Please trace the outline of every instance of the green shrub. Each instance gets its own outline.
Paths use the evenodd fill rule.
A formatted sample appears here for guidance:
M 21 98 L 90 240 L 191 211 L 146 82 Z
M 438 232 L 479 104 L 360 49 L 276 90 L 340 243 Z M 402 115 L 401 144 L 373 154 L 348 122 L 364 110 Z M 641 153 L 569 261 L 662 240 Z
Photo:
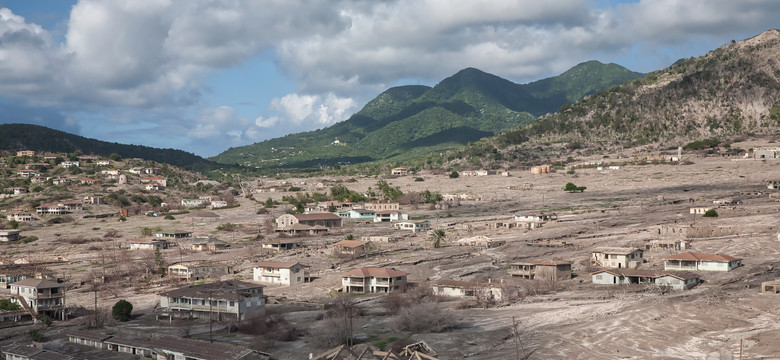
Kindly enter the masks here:
M 173 220 L 176 218 L 172 215 L 168 214 L 166 215 L 165 215 L 164 219 L 167 220 Z
M 701 216 L 706 217 L 718 217 L 719 215 L 715 209 L 709 209 Z
M 117 302 L 112 308 L 112 317 L 118 321 L 125 322 L 131 319 L 131 314 L 133 307 L 131 303 L 123 299 Z
M 459 177 L 459 173 L 456 171 L 452 171 L 449 176 L 451 178 L 457 178 Z

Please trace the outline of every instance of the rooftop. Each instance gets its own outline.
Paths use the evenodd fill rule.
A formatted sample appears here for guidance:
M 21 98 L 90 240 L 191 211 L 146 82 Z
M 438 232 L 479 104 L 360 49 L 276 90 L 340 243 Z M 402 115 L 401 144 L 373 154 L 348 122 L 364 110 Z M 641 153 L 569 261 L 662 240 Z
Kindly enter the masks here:
M 365 267 L 351 270 L 341 274 L 342 277 L 396 277 L 405 276 L 409 274 L 409 273 L 389 268 Z
M 237 298 L 239 295 L 251 298 L 252 294 L 243 291 L 250 289 L 264 288 L 262 285 L 239 281 L 222 281 L 209 284 L 197 285 L 192 285 L 169 291 L 160 293 L 161 296 L 172 297 L 210 298 Z
M 701 261 L 720 261 L 724 262 L 742 260 L 741 258 L 736 258 L 728 255 L 720 254 L 697 253 L 691 252 L 686 252 L 663 258 L 666 260 L 678 260 Z
M 600 247 L 593 249 L 593 253 L 603 253 L 610 254 L 627 255 L 637 251 L 643 251 L 639 249 L 631 247 Z

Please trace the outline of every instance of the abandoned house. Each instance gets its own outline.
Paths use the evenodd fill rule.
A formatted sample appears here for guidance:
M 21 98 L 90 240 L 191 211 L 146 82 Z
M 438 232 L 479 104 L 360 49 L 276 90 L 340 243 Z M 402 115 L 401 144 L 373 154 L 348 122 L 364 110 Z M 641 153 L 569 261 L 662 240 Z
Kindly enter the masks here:
M 348 210 L 337 213 L 339 217 L 350 219 L 373 219 L 375 216 L 375 212 L 371 210 L 359 209 L 350 209 Z
M 770 280 L 772 281 L 763 282 L 761 285 L 761 290 L 760 292 L 764 294 L 780 294 L 780 279 Z
M 0 242 L 11 242 L 19 240 L 21 237 L 21 230 L 0 230 Z
M 390 268 L 363 267 L 351 270 L 341 274 L 342 280 L 342 291 L 346 293 L 386 293 L 396 291 L 405 292 L 408 273 Z
M 396 210 L 396 211 L 400 210 L 400 205 L 398 202 L 394 202 L 387 200 L 381 200 L 377 201 L 368 202 L 364 204 L 364 209 L 368 210 L 379 211 L 392 210 Z
M 312 226 L 320 226 L 328 228 L 337 227 L 342 227 L 342 218 L 335 214 L 331 213 L 312 213 L 310 214 L 285 214 L 278 217 L 276 221 L 278 229 L 283 229 L 291 227 L 296 224 Z
M 14 264 L 15 265 L 6 265 L 0 266 L 0 288 L 5 289 L 9 288 L 11 283 L 12 283 L 27 279 L 41 279 L 53 281 L 57 281 L 55 274 L 51 269 L 42 266 L 36 265 L 22 264 L 18 265 Z
M 694 208 L 690 208 L 690 214 L 703 215 L 708 211 L 713 209 L 710 207 L 696 207 Z
M 701 282 L 699 276 L 693 273 L 687 272 L 660 272 L 652 270 L 620 269 L 603 269 L 591 273 L 593 284 L 606 284 L 610 285 L 625 284 L 652 284 L 660 286 L 668 286 L 671 288 L 679 290 L 689 289 L 695 286 Z
M 489 299 L 495 301 L 502 301 L 505 297 L 505 293 L 501 285 L 489 282 L 487 283 L 462 281 L 444 280 L 440 280 L 433 283 L 432 286 L 434 295 L 464 298 L 470 298 Z
M 279 238 L 275 239 L 266 239 L 261 242 L 261 247 L 264 249 L 271 249 L 276 251 L 297 249 L 302 247 L 302 242 L 298 239 L 290 239 Z
M 133 250 L 160 250 L 167 249 L 169 244 L 167 240 L 154 238 L 143 238 L 139 239 L 135 239 L 130 241 L 129 249 Z
M 126 354 L 134 357 L 131 358 L 147 358 L 159 360 L 168 359 L 207 360 L 269 360 L 271 355 L 262 351 L 249 349 L 222 342 L 210 342 L 170 336 L 150 337 L 146 336 L 142 339 L 138 339 L 87 331 L 72 330 L 67 333 L 68 342 L 82 346 Z M 106 358 L 117 358 L 111 355 Z
M 190 231 L 178 230 L 175 230 L 171 231 L 163 231 L 155 233 L 154 236 L 158 238 L 166 238 L 177 239 L 188 238 L 192 237 L 192 232 Z
M 690 248 L 691 241 L 686 239 L 658 239 L 650 241 L 645 244 L 645 250 L 686 250 Z
M 479 236 L 470 237 L 457 240 L 458 246 L 470 246 L 486 248 L 492 248 L 504 245 L 507 242 L 503 240 L 495 240 L 483 235 L 477 235 Z
M 694 271 L 730 271 L 742 265 L 742 259 L 733 257 L 728 255 L 686 252 L 664 258 L 664 270 L 671 270 Z
M 395 229 L 412 231 L 413 233 L 430 230 L 431 226 L 430 222 L 426 220 L 422 220 L 420 221 L 402 221 L 394 223 L 393 226 Z
M 243 320 L 260 315 L 268 297 L 263 294 L 263 286 L 246 282 L 232 280 L 200 285 L 192 285 L 169 291 L 160 294 L 160 307 L 156 310 L 158 319 L 163 318 L 195 318 L 208 319 L 213 313 L 217 321 L 228 320 Z
M 324 226 L 318 225 L 310 226 L 312 225 L 298 224 L 294 224 L 284 228 L 278 228 L 274 231 L 278 233 L 283 233 L 291 235 L 316 235 L 329 232 L 329 228 Z
M 367 250 L 367 243 L 362 241 L 354 240 L 343 240 L 333 244 L 333 253 L 340 255 L 350 255 L 354 256 L 359 255 L 365 255 Z
M 22 308 L 31 312 L 36 317 L 40 314 L 46 314 L 51 318 L 65 320 L 65 285 L 53 281 L 42 279 L 27 278 L 10 284 L 10 292 L 12 301 L 22 306 Z
M 516 262 L 510 264 L 509 274 L 513 276 L 519 276 L 525 279 L 545 279 L 564 280 L 571 279 L 572 275 L 572 263 L 569 261 L 553 260 L 530 260 L 532 261 Z
M 11 212 L 6 216 L 8 221 L 27 222 L 35 220 L 35 219 L 31 213 L 27 212 Z M 1 238 L 0 241 L 2 241 Z M 2 236 L 1 234 L 0 237 Z
M 229 274 L 231 270 L 229 266 L 223 264 L 215 263 L 187 262 L 182 263 L 176 263 L 168 266 L 167 273 L 169 277 L 181 278 L 187 281 L 196 281 L 209 278 L 219 278 L 220 276 Z
M 190 249 L 196 251 L 215 251 L 224 250 L 230 247 L 230 245 L 223 241 L 211 236 L 203 236 L 201 237 L 195 237 L 190 243 Z
M 404 213 L 397 210 L 383 210 L 381 211 L 376 211 L 373 220 L 375 222 L 389 222 L 404 221 L 409 219 L 408 213 Z
M 613 247 L 600 247 L 593 250 L 591 260 L 593 265 L 610 268 L 635 268 L 643 263 L 643 250 L 635 248 Z
M 404 167 L 399 167 L 391 169 L 391 174 L 397 176 L 404 176 L 408 175 L 408 169 Z
M 308 267 L 297 262 L 262 261 L 257 263 L 253 270 L 253 280 L 256 282 L 291 286 L 309 281 L 309 274 Z

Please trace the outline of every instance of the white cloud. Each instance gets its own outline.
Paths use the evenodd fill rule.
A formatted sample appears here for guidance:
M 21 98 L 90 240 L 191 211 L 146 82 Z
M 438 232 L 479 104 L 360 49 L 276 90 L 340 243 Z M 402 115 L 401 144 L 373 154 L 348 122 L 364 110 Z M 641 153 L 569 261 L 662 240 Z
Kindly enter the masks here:
M 296 125 L 306 124 L 310 125 L 314 125 L 318 127 L 332 125 L 332 124 L 346 119 L 351 114 L 350 111 L 355 110 L 357 105 L 355 101 L 351 98 L 341 98 L 332 93 L 328 93 L 326 96 L 310 95 L 288 94 L 281 98 L 272 99 L 271 108 L 281 114 L 283 118 Z
M 280 119 L 278 117 L 274 116 L 273 116 L 266 118 L 262 116 L 260 116 L 255 120 L 255 124 L 257 127 L 266 128 L 272 127 L 278 123 Z

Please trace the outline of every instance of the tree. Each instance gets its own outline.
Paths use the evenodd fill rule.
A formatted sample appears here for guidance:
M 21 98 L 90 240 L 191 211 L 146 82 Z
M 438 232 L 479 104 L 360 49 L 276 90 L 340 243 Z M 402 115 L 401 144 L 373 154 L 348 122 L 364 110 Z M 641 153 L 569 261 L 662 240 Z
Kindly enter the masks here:
M 571 182 L 570 182 L 565 185 L 564 190 L 569 192 L 573 192 L 577 191 L 582 192 L 587 188 L 584 186 L 578 186 Z
M 0 299 L 0 310 L 6 310 L 11 311 L 20 310 L 21 306 L 18 304 L 13 302 L 9 299 L 2 298 L 4 299 Z
M 449 177 L 455 179 L 453 178 L 457 178 L 459 177 L 459 173 L 456 171 L 452 171 L 449 175 Z
M 718 217 L 719 215 L 715 209 L 709 209 L 701 216 L 706 217 Z
M 121 160 L 121 156 L 119 154 L 115 153 L 111 153 L 109 156 L 109 159 L 115 161 L 119 161 Z
M 432 231 L 430 237 L 433 242 L 433 246 L 434 248 L 438 248 L 441 246 L 441 242 L 446 236 L 445 232 L 441 229 L 437 229 Z
M 264 208 L 273 208 L 274 206 L 274 201 L 270 197 L 265 201 L 264 206 Z
M 131 303 L 121 298 L 112 308 L 112 315 L 114 319 L 118 321 L 125 322 L 131 319 L 131 314 L 133 307 Z
M 396 201 L 399 196 L 403 195 L 403 193 L 398 186 L 393 188 L 388 182 L 384 180 L 380 180 L 377 184 L 378 190 L 382 192 L 383 199 L 386 200 Z

